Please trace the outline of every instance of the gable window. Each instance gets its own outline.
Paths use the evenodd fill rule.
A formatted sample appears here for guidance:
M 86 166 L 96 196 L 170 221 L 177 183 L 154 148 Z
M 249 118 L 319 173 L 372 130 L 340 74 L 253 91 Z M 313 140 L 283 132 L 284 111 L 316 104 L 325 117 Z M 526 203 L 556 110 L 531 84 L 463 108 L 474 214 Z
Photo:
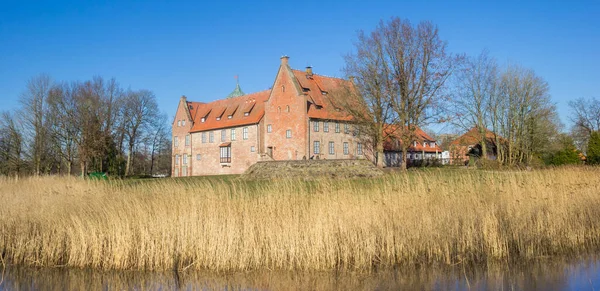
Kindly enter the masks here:
M 178 119 L 177 124 L 178 127 L 181 126 L 181 120 L 179 120 Z
M 270 133 L 272 132 L 272 126 L 273 125 L 269 124 L 267 126 L 267 132 Z
M 214 132 L 212 131 L 210 132 L 209 133 L 209 143 L 213 143 L 214 141 Z
M 178 138 L 176 135 L 174 138 L 174 147 L 178 147 L 179 143 L 178 142 Z
M 349 153 L 349 146 L 348 142 L 344 142 L 343 145 L 343 153 L 344 155 L 348 155 Z
M 179 165 L 179 155 L 177 155 L 179 154 L 175 155 L 175 165 Z
M 323 123 L 323 132 L 329 132 L 329 122 L 325 121 Z
M 231 141 L 235 141 L 236 139 L 236 129 L 232 129 L 230 130 L 231 134 L 230 132 L 231 138 L 230 136 Z
M 314 141 L 313 148 L 314 146 L 313 153 L 316 154 L 320 154 L 320 141 Z
M 346 122 L 344 125 L 344 133 L 347 134 L 349 133 L 349 126 Z
M 220 149 L 220 163 L 231 163 L 231 146 L 229 145 L 225 145 L 227 146 L 221 146 Z
M 335 146 L 333 141 L 330 141 L 329 144 L 329 153 L 330 155 L 334 155 L 335 153 Z
M 243 139 L 246 140 L 248 139 L 248 127 L 244 127 L 243 130 Z
M 201 160 L 201 154 L 197 154 L 196 156 L 196 160 L 199 160 L 197 161 Z
M 319 121 L 315 121 L 317 120 L 313 121 L 313 128 L 314 132 L 318 132 L 319 130 Z
M 185 146 L 189 146 L 190 144 L 190 135 L 186 135 L 185 138 Z
M 286 138 L 288 138 L 288 139 L 292 137 L 292 132 L 289 128 L 287 131 L 286 129 Z
M 340 126 L 339 122 L 335 122 L 335 131 L 336 133 L 340 133 Z
M 206 143 L 206 138 L 207 140 L 206 136 L 206 132 L 202 132 L 202 136 L 201 140 L 202 138 L 202 143 Z
M 224 130 L 221 130 L 221 142 L 224 142 L 226 139 L 226 129 L 222 129 Z
M 363 150 L 362 145 L 361 143 L 357 143 L 357 155 L 363 155 Z
M 185 126 L 185 120 L 182 120 L 181 123 L 182 126 Z

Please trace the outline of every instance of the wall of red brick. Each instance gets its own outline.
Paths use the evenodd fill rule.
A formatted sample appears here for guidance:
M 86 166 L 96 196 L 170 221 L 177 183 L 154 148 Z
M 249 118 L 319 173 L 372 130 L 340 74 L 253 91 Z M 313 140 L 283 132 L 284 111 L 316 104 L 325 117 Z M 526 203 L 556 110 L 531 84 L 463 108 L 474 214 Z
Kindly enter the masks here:
M 283 57 L 279 71 L 273 86 L 271 94 L 265 105 L 265 112 L 264 121 L 265 125 L 264 138 L 265 142 L 263 151 L 268 152 L 268 148 L 272 146 L 272 157 L 276 160 L 299 160 L 308 155 L 307 140 L 308 135 L 307 128 L 307 103 L 306 98 L 293 81 L 292 73 L 287 63 L 287 58 Z M 286 133 L 287 130 L 291 130 L 291 138 L 287 138 Z M 272 132 L 266 132 L 269 124 L 272 128 Z
M 188 135 L 193 123 L 189 118 L 186 99 L 183 96 L 180 100 L 179 104 L 172 126 L 172 171 L 171 176 L 182 176 L 183 173 L 182 168 L 187 165 L 183 165 L 183 159 L 182 157 L 184 154 L 191 155 L 191 143 L 189 146 L 185 146 L 185 136 Z M 191 172 L 190 169 L 188 164 L 187 171 L 189 176 Z M 179 157 L 179 163 L 176 165 L 176 157 Z M 178 139 L 178 145 L 175 147 L 175 140 Z M 188 158 L 188 162 L 189 164 L 189 156 Z

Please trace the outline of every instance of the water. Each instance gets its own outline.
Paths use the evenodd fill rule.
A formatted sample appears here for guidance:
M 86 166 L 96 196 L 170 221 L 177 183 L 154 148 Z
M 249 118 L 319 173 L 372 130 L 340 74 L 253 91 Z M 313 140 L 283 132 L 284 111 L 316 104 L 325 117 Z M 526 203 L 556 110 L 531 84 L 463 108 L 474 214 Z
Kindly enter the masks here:
M 125 271 L 100 271 L 62 268 L 40 268 L 6 267 L 2 273 L 0 290 L 549 290 L 600 290 L 600 258 L 567 261 L 544 260 L 529 264 L 517 266 L 513 265 L 472 268 L 460 266 L 388 271 L 368 274 L 351 272 L 335 273 L 313 272 L 257 272 L 222 274 L 207 272 L 147 272 Z

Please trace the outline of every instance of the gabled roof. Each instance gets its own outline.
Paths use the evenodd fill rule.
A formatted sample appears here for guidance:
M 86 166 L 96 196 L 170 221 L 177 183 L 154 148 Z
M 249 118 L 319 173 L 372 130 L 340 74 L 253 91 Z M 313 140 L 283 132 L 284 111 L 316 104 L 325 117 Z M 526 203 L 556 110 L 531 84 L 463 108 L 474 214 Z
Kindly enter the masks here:
M 259 92 L 236 97 L 218 100 L 209 103 L 191 102 L 187 103 L 193 107 L 190 110 L 194 112 L 192 116 L 194 124 L 190 132 L 194 132 L 246 125 L 255 124 L 259 122 L 264 115 L 264 103 L 269 96 L 271 90 L 267 90 Z M 249 112 L 245 109 L 252 108 Z M 204 123 L 201 119 L 205 118 Z M 220 116 L 220 120 L 216 119 Z
M 479 143 L 479 134 L 480 134 L 477 128 L 478 127 L 473 127 L 467 132 L 456 139 L 450 143 L 450 145 L 459 146 L 464 146 L 475 145 Z M 495 141 L 495 136 L 494 132 L 490 131 L 491 130 L 486 129 L 486 139 L 490 140 L 491 142 Z
M 412 141 L 408 149 L 409 151 L 422 152 L 442 152 L 442 150 L 437 143 L 432 148 L 430 142 L 435 142 L 437 141 L 434 139 L 417 126 L 414 131 L 415 136 L 412 140 L 417 142 L 416 147 Z M 390 125 L 386 127 L 384 136 L 386 136 L 384 143 L 384 150 L 389 151 L 401 151 L 402 141 L 400 138 L 402 134 L 402 127 L 395 125 Z M 426 141 L 427 146 L 423 145 Z
M 336 102 L 335 97 L 336 94 L 328 94 L 337 91 L 345 86 L 349 87 L 353 86 L 350 81 L 338 78 L 330 77 L 314 74 L 308 74 L 304 71 L 296 70 L 292 70 L 294 76 L 300 85 L 303 93 L 307 97 L 308 103 L 308 116 L 311 118 L 337 120 L 342 120 L 347 121 L 353 119 L 342 107 L 340 102 Z

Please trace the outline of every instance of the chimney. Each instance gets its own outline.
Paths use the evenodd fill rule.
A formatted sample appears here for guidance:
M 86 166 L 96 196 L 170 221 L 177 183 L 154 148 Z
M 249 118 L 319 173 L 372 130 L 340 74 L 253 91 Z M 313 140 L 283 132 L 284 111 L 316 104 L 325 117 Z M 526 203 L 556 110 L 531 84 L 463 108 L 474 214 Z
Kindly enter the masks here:
M 306 75 L 308 76 L 312 76 L 313 74 L 312 68 L 311 66 L 307 66 L 306 69 Z
M 288 65 L 289 57 L 290 56 L 285 55 L 280 58 L 281 60 L 281 64 L 282 66 L 285 65 L 287 66 Z

